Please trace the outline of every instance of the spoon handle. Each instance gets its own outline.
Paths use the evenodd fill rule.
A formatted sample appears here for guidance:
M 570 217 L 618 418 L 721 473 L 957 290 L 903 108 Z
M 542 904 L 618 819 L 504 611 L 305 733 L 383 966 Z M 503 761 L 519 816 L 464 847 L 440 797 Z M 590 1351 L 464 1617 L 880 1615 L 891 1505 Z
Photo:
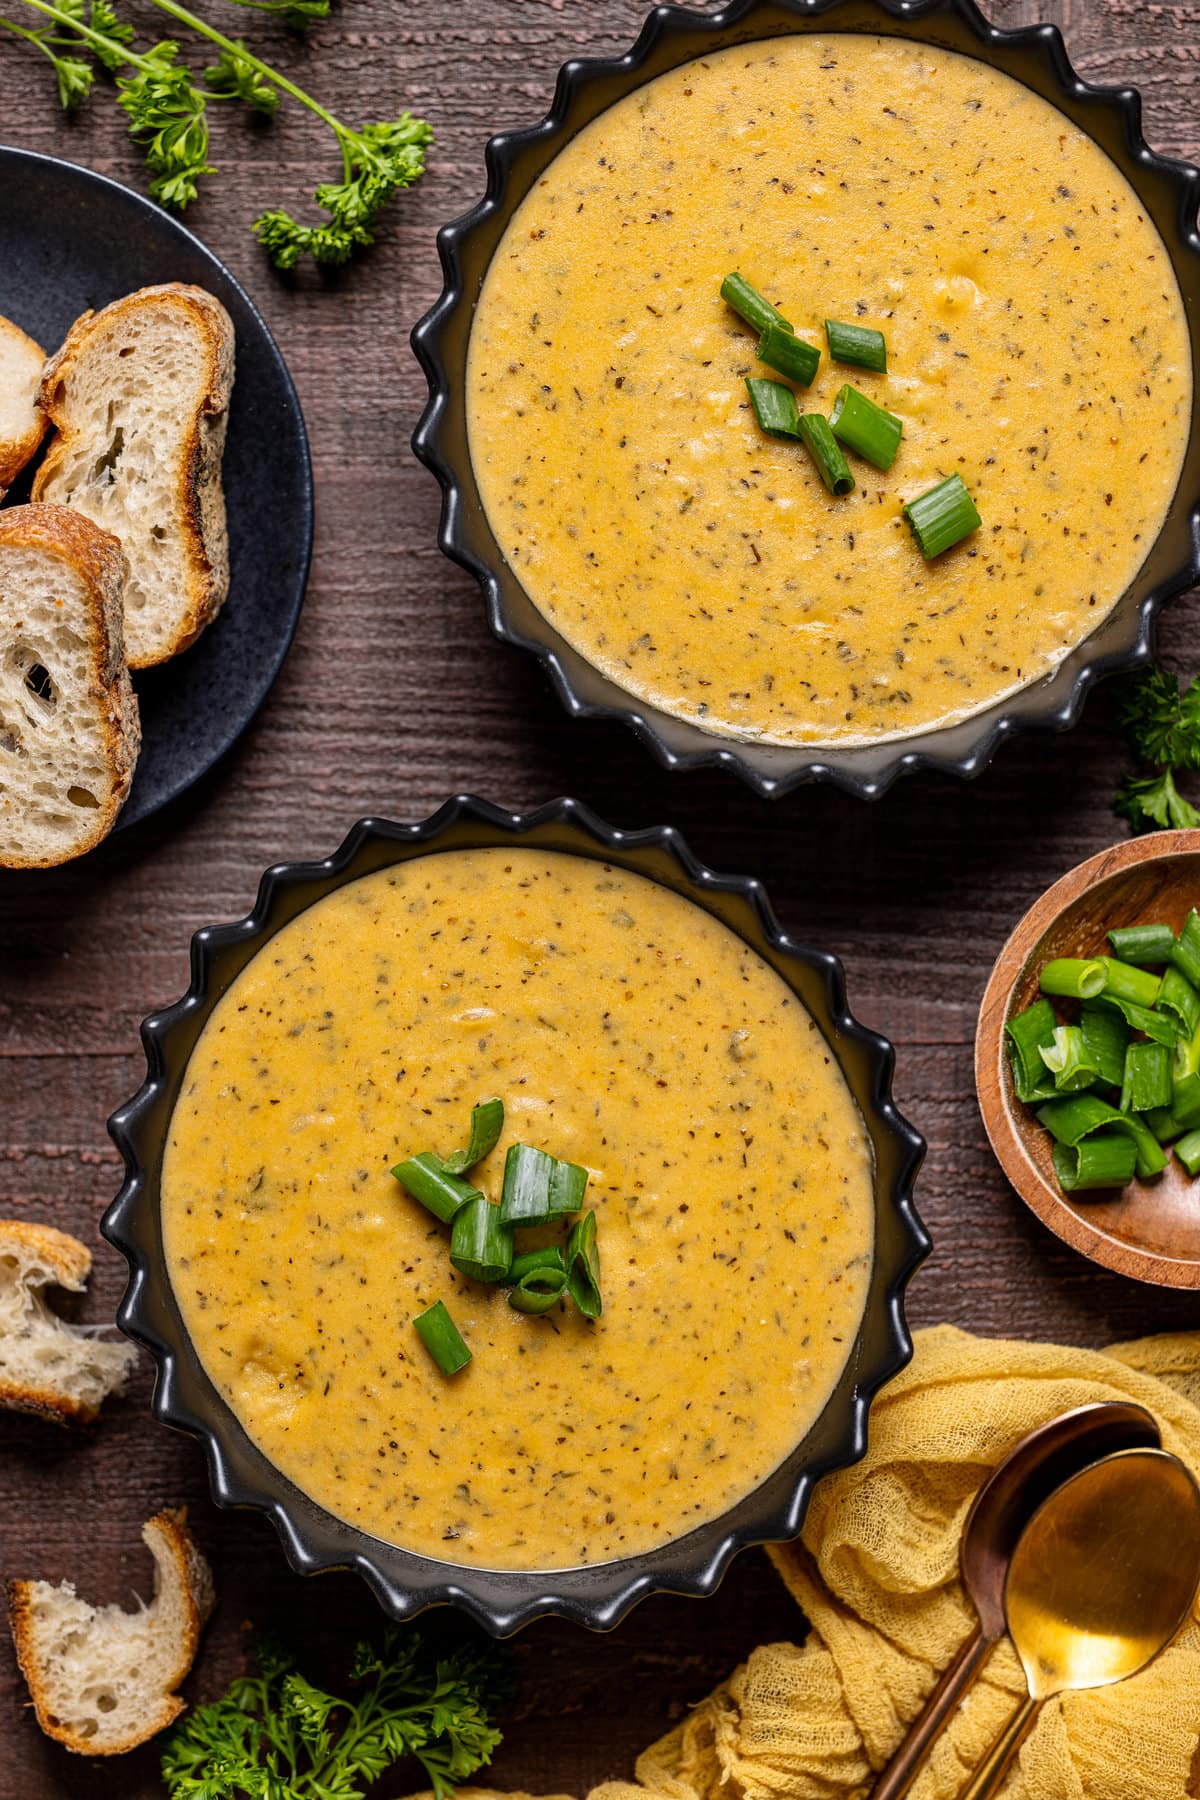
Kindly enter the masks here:
M 993 1646 L 978 1626 L 963 1644 L 953 1662 L 947 1667 L 919 1715 L 874 1788 L 872 1800 L 902 1800 L 923 1766 L 933 1745 L 958 1703 L 974 1681 Z
M 1029 1695 L 1025 1699 L 968 1784 L 960 1793 L 959 1800 L 989 1800 L 999 1792 L 1009 1768 L 1021 1745 L 1036 1720 L 1042 1701 Z

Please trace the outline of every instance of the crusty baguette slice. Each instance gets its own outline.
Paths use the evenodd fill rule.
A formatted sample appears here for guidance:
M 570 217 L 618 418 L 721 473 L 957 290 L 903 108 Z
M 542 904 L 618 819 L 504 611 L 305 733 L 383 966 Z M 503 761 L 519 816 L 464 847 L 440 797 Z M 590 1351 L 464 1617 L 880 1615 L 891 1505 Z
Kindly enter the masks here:
M 56 430 L 34 482 L 33 498 L 72 506 L 121 539 L 131 568 L 125 596 L 125 640 L 130 667 L 142 668 L 163 662 L 192 643 L 217 614 L 228 589 L 228 547 L 221 467 L 234 362 L 234 331 L 228 314 L 218 301 L 199 287 L 171 284 L 142 290 L 78 320 L 43 373 L 41 405 Z
M 47 424 L 39 402 L 39 389 L 46 358 L 44 350 L 12 321 L 0 316 L 0 499 L 38 449 Z
M 94 1756 L 122 1754 L 156 1735 L 185 1709 L 176 1692 L 192 1666 L 202 1629 L 215 1604 L 211 1572 L 187 1529 L 184 1513 L 160 1512 L 143 1527 L 142 1536 L 155 1561 L 153 1600 L 131 1614 L 115 1604 L 97 1608 L 77 1596 L 73 1583 L 17 1580 L 7 1584 L 9 1614 L 17 1656 L 42 1730 L 73 1752 Z
M 78 512 L 50 505 L 33 505 L 0 511 L 0 867 L 48 867 L 82 854 L 106 836 L 128 794 L 140 746 L 140 722 L 123 648 L 122 597 L 126 566 L 120 544 Z
M 134 1346 L 126 1342 L 106 1341 L 68 1324 L 49 1309 L 43 1291 L 52 1285 L 74 1292 L 83 1291 L 93 1262 L 88 1248 L 74 1237 L 52 1228 L 22 1221 L 0 1220 L 0 1406 L 40 1414 L 62 1424 L 90 1422 L 105 1399 L 124 1385 L 138 1357 Z

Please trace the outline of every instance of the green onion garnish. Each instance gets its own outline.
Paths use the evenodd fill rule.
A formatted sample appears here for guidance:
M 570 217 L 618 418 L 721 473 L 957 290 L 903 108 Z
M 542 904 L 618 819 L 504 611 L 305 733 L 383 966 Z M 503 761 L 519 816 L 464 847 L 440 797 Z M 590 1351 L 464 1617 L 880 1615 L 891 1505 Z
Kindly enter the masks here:
M 793 390 L 782 383 L 767 379 L 747 377 L 746 385 L 758 425 L 767 435 L 794 440 L 798 434 L 798 408 Z
M 981 525 L 981 518 L 963 481 L 957 472 L 902 507 L 925 560 L 932 560 L 955 545 Z
M 463 1340 L 443 1302 L 439 1300 L 412 1321 L 422 1341 L 443 1374 L 448 1376 L 456 1373 L 470 1362 L 472 1354 Z
M 1180 1131 L 1189 1131 L 1200 1125 L 1200 1075 L 1190 1074 L 1173 1080 L 1170 1107 L 1173 1121 Z
M 1122 1188 L 1132 1180 L 1135 1172 L 1136 1152 L 1134 1144 L 1126 1138 L 1101 1134 L 1084 1140 L 1072 1146 L 1055 1143 L 1052 1150 L 1053 1163 L 1060 1186 L 1067 1193 L 1093 1189 Z
M 1106 980 L 1104 962 L 1100 959 L 1058 958 L 1047 963 L 1040 973 L 1039 982 L 1042 993 L 1081 999 L 1095 999 L 1105 990 Z
M 829 421 L 832 431 L 837 438 L 880 470 L 889 470 L 894 462 L 903 435 L 903 422 L 898 416 L 883 409 L 867 396 L 851 386 L 845 385 L 839 390 Z
M 507 1152 L 499 1212 L 505 1226 L 525 1228 L 567 1218 L 581 1209 L 588 1181 L 587 1170 L 524 1144 L 513 1144 Z
M 1094 1134 L 1109 1129 L 1128 1138 L 1135 1147 L 1135 1171 L 1144 1178 L 1157 1173 L 1165 1166 L 1166 1159 L 1154 1134 L 1139 1117 L 1122 1113 L 1098 1096 L 1085 1093 L 1054 1101 L 1039 1108 L 1037 1117 L 1059 1144 L 1072 1148 Z
M 568 1287 L 572 1298 L 581 1313 L 590 1319 L 598 1318 L 602 1311 L 602 1300 L 600 1288 L 600 1263 L 597 1242 L 597 1225 L 595 1211 L 589 1211 L 572 1229 L 567 1245 Z
M 562 1249 L 557 1246 L 548 1246 L 520 1253 L 514 1257 L 507 1276 L 507 1282 L 515 1284 L 529 1273 L 541 1271 L 560 1271 L 565 1275 L 568 1269 Z
M 1167 1046 L 1153 1042 L 1129 1044 L 1126 1056 L 1119 1110 L 1126 1113 L 1145 1113 L 1172 1104 L 1171 1051 Z
M 451 1239 L 450 1261 L 459 1272 L 470 1279 L 485 1283 L 501 1282 L 508 1274 L 513 1257 L 513 1234 L 501 1218 L 500 1209 L 480 1195 L 460 1209 L 454 1220 Z
M 1169 925 L 1161 923 L 1111 929 L 1107 934 L 1114 955 L 1125 963 L 1140 965 L 1162 964 L 1169 961 L 1176 941 L 1175 936 Z
M 472 1109 L 467 1147 L 442 1159 L 442 1166 L 447 1174 L 458 1176 L 464 1174 L 487 1156 L 495 1146 L 502 1131 L 504 1119 L 504 1105 L 502 1099 L 492 1098 L 479 1103 Z
M 1164 972 L 1157 1005 L 1159 1009 L 1172 1015 L 1177 1019 L 1188 1040 L 1192 1039 L 1200 1025 L 1200 994 L 1173 964 L 1169 964 Z
M 1179 1140 L 1175 1145 L 1175 1154 L 1193 1179 L 1200 1171 L 1200 1130 L 1194 1130 Z
M 826 319 L 825 328 L 830 358 L 839 363 L 861 367 L 878 372 L 885 372 L 887 367 L 886 342 L 882 333 L 872 328 Z
M 854 480 L 844 455 L 832 432 L 828 420 L 822 415 L 815 413 L 805 413 L 798 418 L 798 432 L 810 453 L 828 490 L 835 495 L 843 495 L 852 491 L 855 485 Z
M 511 1288 L 508 1297 L 510 1306 L 516 1311 L 535 1316 L 549 1312 L 562 1298 L 568 1286 L 568 1276 L 565 1268 L 556 1269 L 546 1267 L 527 1270 Z
M 757 348 L 757 359 L 802 386 L 809 386 L 817 371 L 820 360 L 820 351 L 796 336 L 791 326 L 772 322 L 761 334 Z
M 1058 1091 L 1066 1093 L 1088 1088 L 1095 1084 L 1099 1075 L 1098 1069 L 1089 1057 L 1082 1031 L 1078 1025 L 1057 1025 L 1050 1045 L 1040 1048 L 1039 1054 L 1046 1068 L 1054 1078 L 1054 1085 Z
M 762 334 L 773 323 L 789 333 L 794 329 L 778 310 L 747 281 L 739 273 L 731 273 L 724 278 L 720 291 L 722 299 L 746 322 Z
M 1053 1097 L 1053 1083 L 1047 1081 L 1047 1071 L 1039 1053 L 1043 1046 L 1049 1046 L 1053 1041 L 1058 1021 L 1048 1000 L 1042 998 L 1006 1023 L 1005 1031 L 1009 1041 L 1009 1051 L 1015 1091 L 1019 1100 L 1029 1103 Z
M 1161 987 L 1161 978 L 1145 969 L 1125 964 L 1113 958 L 1102 957 L 1098 959 L 1102 964 L 1105 972 L 1104 995 L 1130 1001 L 1140 1006 L 1152 1008 L 1156 1005 Z
M 1200 917 L 1194 907 L 1190 912 L 1177 941 L 1170 952 L 1170 960 L 1195 987 L 1200 988 Z
M 1180 1039 L 1180 1029 L 1176 1020 L 1171 1016 L 1149 1008 L 1104 990 L 1097 998 L 1097 1005 L 1110 1006 L 1118 1010 L 1132 1028 L 1142 1032 L 1153 1040 L 1174 1047 Z
M 484 1198 L 471 1184 L 447 1173 L 441 1158 L 427 1151 L 392 1168 L 391 1172 L 411 1196 L 419 1201 L 427 1210 L 444 1223 L 452 1223 L 461 1208 L 470 1202 Z
M 1120 1014 L 1085 1002 L 1081 1009 L 1079 1023 L 1090 1058 L 1099 1071 L 1101 1081 L 1108 1086 L 1120 1088 L 1124 1079 L 1125 1057 L 1130 1038 L 1130 1029 Z

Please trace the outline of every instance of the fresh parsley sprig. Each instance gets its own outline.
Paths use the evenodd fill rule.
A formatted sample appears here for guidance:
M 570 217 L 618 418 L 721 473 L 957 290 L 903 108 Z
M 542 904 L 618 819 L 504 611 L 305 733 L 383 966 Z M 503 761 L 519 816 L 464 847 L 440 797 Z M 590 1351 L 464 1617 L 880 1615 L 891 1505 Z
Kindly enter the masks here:
M 502 1736 L 492 1720 L 511 1692 L 508 1659 L 496 1646 L 461 1645 L 440 1656 L 418 1630 L 389 1627 L 380 1648 L 361 1642 L 355 1652 L 349 1679 L 361 1689 L 354 1700 L 328 1693 L 305 1678 L 274 1639 L 260 1646 L 258 1676 L 237 1680 L 219 1700 L 195 1709 L 166 1739 L 161 1772 L 172 1800 L 356 1800 L 397 1761 L 411 1755 L 420 1760 L 437 1800 L 450 1800 L 457 1786 L 489 1761 Z
M 21 0 L 22 2 L 57 25 L 35 31 L 0 15 L 0 25 L 37 47 L 54 65 L 61 104 L 72 111 L 94 86 L 93 59 L 117 75 L 118 102 L 128 116 L 130 133 L 143 150 L 150 173 L 150 194 L 165 204 L 184 209 L 196 196 L 200 180 L 216 171 L 209 160 L 209 102 L 234 99 L 265 115 L 275 112 L 282 93 L 308 108 L 331 129 L 342 154 L 342 180 L 319 185 L 313 198 L 328 216 L 314 225 L 299 221 L 283 208 L 267 209 L 256 219 L 253 230 L 276 267 L 292 270 L 304 255 L 320 263 L 340 264 L 373 242 L 378 217 L 391 197 L 420 178 L 433 133 L 428 123 L 405 112 L 399 119 L 353 128 L 282 73 L 262 60 L 242 38 L 231 38 L 175 0 L 151 0 L 158 9 L 218 50 L 217 60 L 206 69 L 202 86 L 182 58 L 179 42 L 166 38 L 142 54 L 132 49 L 133 28 L 119 20 L 109 0 Z M 272 13 L 297 26 L 328 15 L 329 0 L 234 0 L 237 4 Z
M 1160 828 L 1193 828 L 1200 825 L 1200 813 L 1180 793 L 1175 780 L 1176 772 L 1200 769 L 1200 677 L 1193 679 L 1181 693 L 1178 677 L 1154 664 L 1133 679 L 1119 703 L 1118 719 L 1132 749 L 1143 763 L 1151 766 L 1151 772 L 1128 775 L 1119 785 L 1114 810 L 1129 821 L 1135 833 Z

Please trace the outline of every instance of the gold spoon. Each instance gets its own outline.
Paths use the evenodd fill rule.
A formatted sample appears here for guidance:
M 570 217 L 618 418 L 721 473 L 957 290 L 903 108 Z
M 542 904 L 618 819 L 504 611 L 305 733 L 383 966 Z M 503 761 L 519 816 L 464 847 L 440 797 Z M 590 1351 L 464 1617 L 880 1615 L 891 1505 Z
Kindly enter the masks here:
M 1023 1533 L 1010 1562 L 1004 1593 L 1008 1629 L 1027 1676 L 1029 1694 L 962 1793 L 959 1800 L 988 1800 L 998 1792 L 1014 1758 L 1046 1700 L 1065 1692 L 1109 1686 L 1141 1671 L 1170 1643 L 1192 1608 L 1200 1578 L 1200 1489 L 1181 1460 L 1161 1450 L 1128 1450 L 1107 1457 L 1067 1480 L 1038 1509 Z
M 917 1777 L 945 1723 L 970 1688 L 1005 1629 L 1004 1586 L 1010 1560 L 1021 1533 L 1038 1506 L 1069 1476 L 1116 1449 L 1159 1446 L 1160 1432 L 1152 1416 L 1139 1405 L 1125 1402 L 1101 1402 L 1078 1407 L 1049 1421 L 1020 1440 L 981 1486 L 966 1519 L 960 1542 L 960 1569 L 963 1585 L 977 1613 L 977 1625 L 943 1675 L 874 1789 L 873 1800 L 901 1800 Z

